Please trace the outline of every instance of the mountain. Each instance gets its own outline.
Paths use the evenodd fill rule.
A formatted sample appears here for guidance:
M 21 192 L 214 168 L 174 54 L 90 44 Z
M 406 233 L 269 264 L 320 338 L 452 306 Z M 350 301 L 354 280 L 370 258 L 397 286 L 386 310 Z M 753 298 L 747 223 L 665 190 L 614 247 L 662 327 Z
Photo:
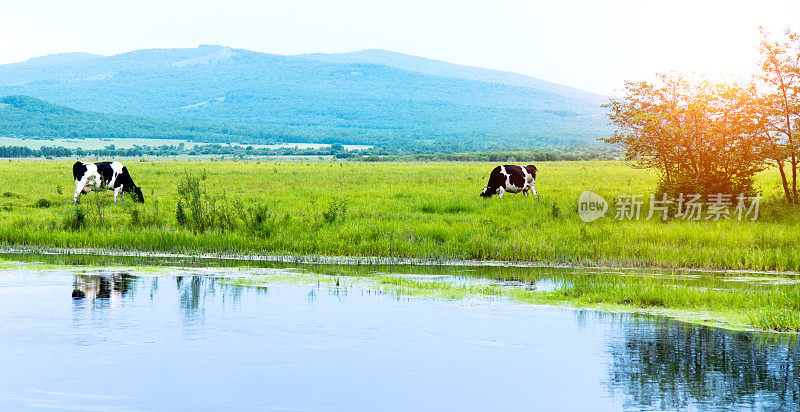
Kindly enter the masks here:
M 199 48 L 139 50 L 112 56 L 78 55 L 58 55 L 0 66 L 0 95 L 27 95 L 76 109 L 179 121 L 258 125 L 302 141 L 313 141 L 402 146 L 421 149 L 446 146 L 461 150 L 488 148 L 526 148 L 578 144 L 596 144 L 596 139 L 611 132 L 601 107 L 604 97 L 516 74 L 462 66 L 395 53 L 373 50 L 348 54 L 284 56 L 203 44 Z
M 511 72 L 461 65 L 379 49 L 368 49 L 354 52 L 327 54 L 317 53 L 301 55 L 301 56 L 322 61 L 351 64 L 379 64 L 417 73 L 478 81 L 530 88 L 554 93 L 587 101 L 600 105 L 608 101 L 609 97 Z
M 48 55 L 29 59 L 23 64 L 27 66 L 36 65 L 59 65 L 77 63 L 99 58 L 104 56 L 94 54 L 77 52 L 72 52 L 70 53 L 64 53 Z
M 5 96 L 0 99 L 0 136 L 28 138 L 141 138 L 164 139 L 184 139 L 199 142 L 266 142 L 271 143 L 295 140 L 296 136 L 285 136 L 261 126 L 217 124 L 148 119 L 133 116 L 108 114 L 78 110 L 49 103 L 45 101 L 27 96 Z M 160 144 L 154 140 L 154 145 Z

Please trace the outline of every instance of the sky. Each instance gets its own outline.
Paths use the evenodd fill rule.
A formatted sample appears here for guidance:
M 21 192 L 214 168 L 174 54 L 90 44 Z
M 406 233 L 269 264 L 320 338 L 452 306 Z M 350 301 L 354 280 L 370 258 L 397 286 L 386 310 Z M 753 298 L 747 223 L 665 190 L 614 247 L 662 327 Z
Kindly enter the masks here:
M 147 48 L 195 47 L 200 44 L 216 44 L 270 53 L 287 54 L 344 52 L 372 48 L 385 49 L 455 63 L 510 71 L 606 95 L 619 95 L 626 80 L 651 80 L 656 73 L 673 71 L 703 73 L 714 79 L 744 79 L 755 67 L 758 59 L 759 25 L 776 34 L 787 28 L 800 30 L 800 0 L 723 1 L 709 0 L 616 0 L 479 1 L 463 0 L 338 0 L 334 1 L 178 0 L 97 1 L 93 0 L 34 0 L 20 1 L 0 0 L 0 65 L 49 54 L 67 52 L 87 52 L 106 55 Z

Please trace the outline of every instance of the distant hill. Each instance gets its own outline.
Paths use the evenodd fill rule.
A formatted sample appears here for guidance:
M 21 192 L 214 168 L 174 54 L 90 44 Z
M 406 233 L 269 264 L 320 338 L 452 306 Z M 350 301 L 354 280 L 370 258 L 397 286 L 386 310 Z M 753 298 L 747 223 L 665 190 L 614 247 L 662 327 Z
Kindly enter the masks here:
M 346 54 L 283 56 L 217 46 L 201 46 L 188 49 L 158 49 L 140 50 L 108 57 L 85 54 L 56 55 L 0 66 L 0 95 L 27 95 L 77 109 L 183 122 L 202 122 L 256 125 L 296 141 L 391 145 L 425 150 L 446 147 L 456 150 L 529 148 L 568 145 L 596 145 L 596 139 L 611 132 L 600 105 L 605 97 L 512 73 L 462 66 L 396 53 L 374 50 Z
M 376 49 L 368 49 L 355 52 L 327 54 L 318 53 L 301 55 L 302 56 L 322 61 L 352 64 L 378 64 L 393 67 L 412 72 L 440 76 L 516 86 L 530 88 L 550 92 L 600 105 L 608 101 L 609 97 L 511 72 L 461 65 L 384 50 Z
M 163 139 L 182 139 L 200 142 L 266 142 L 273 143 L 292 139 L 291 137 L 273 133 L 268 129 L 258 126 L 214 124 L 147 119 L 133 116 L 108 114 L 77 110 L 53 104 L 27 96 L 7 96 L 0 98 L 0 136 L 28 138 L 140 138 Z
M 29 59 L 22 64 L 22 66 L 47 65 L 65 65 L 85 62 L 94 59 L 101 58 L 104 56 L 87 53 L 74 52 L 72 53 L 63 53 L 43 56 Z

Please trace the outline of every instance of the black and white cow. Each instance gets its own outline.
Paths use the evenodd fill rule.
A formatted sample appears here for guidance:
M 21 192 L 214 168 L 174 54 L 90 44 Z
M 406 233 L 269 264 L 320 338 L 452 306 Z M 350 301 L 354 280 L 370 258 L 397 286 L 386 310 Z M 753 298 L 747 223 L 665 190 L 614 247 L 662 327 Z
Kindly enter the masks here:
M 114 191 L 114 200 L 116 203 L 118 195 L 122 198 L 121 192 L 131 192 L 134 202 L 144 202 L 144 198 L 140 188 L 136 186 L 129 174 L 127 168 L 120 163 L 116 162 L 100 162 L 94 163 L 76 162 L 73 166 L 73 174 L 76 186 L 73 203 L 77 203 L 81 194 L 96 190 L 106 189 Z
M 529 189 L 533 195 L 537 195 L 535 183 L 537 168 L 532 165 L 519 166 L 515 165 L 502 165 L 497 167 L 491 172 L 487 186 L 482 190 L 481 197 L 490 197 L 495 194 L 502 198 L 505 192 L 517 193 L 522 192 L 524 196 L 528 196 Z

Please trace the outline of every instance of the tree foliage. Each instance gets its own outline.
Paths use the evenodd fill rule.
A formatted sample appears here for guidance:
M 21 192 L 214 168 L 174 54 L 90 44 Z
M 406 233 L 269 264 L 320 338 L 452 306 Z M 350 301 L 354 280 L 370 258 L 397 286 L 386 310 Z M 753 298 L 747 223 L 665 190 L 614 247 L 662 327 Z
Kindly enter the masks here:
M 797 204 L 799 200 L 797 191 L 798 169 L 800 161 L 800 135 L 800 34 L 786 30 L 781 39 L 772 40 L 769 33 L 762 28 L 762 37 L 760 45 L 761 57 L 761 70 L 757 77 L 760 92 L 758 105 L 768 120 L 762 132 L 768 140 L 769 157 L 778 166 L 782 179 L 782 183 L 786 198 L 791 203 Z
M 779 168 L 787 202 L 798 204 L 797 181 L 800 155 L 800 35 L 787 30 L 781 39 L 773 40 L 762 28 L 760 71 L 748 85 L 716 84 L 704 80 L 691 82 L 679 74 L 659 75 L 656 82 L 626 82 L 624 97 L 612 99 L 606 106 L 611 120 L 618 128 L 611 137 L 603 140 L 620 146 L 625 150 L 627 159 L 634 160 L 639 167 L 655 168 L 661 172 L 661 190 L 670 193 L 735 193 L 752 191 L 753 175 L 773 163 Z
M 611 137 L 603 140 L 624 147 L 626 159 L 635 161 L 637 166 L 658 169 L 661 173 L 661 191 L 672 194 L 685 193 L 729 193 L 752 192 L 753 175 L 764 168 L 764 136 L 758 133 L 764 121 L 752 103 L 753 86 L 745 88 L 724 84 L 715 84 L 704 80 L 692 82 L 680 75 L 660 74 L 656 83 L 640 82 L 626 82 L 625 97 L 612 99 L 606 106 L 611 120 L 618 128 Z

